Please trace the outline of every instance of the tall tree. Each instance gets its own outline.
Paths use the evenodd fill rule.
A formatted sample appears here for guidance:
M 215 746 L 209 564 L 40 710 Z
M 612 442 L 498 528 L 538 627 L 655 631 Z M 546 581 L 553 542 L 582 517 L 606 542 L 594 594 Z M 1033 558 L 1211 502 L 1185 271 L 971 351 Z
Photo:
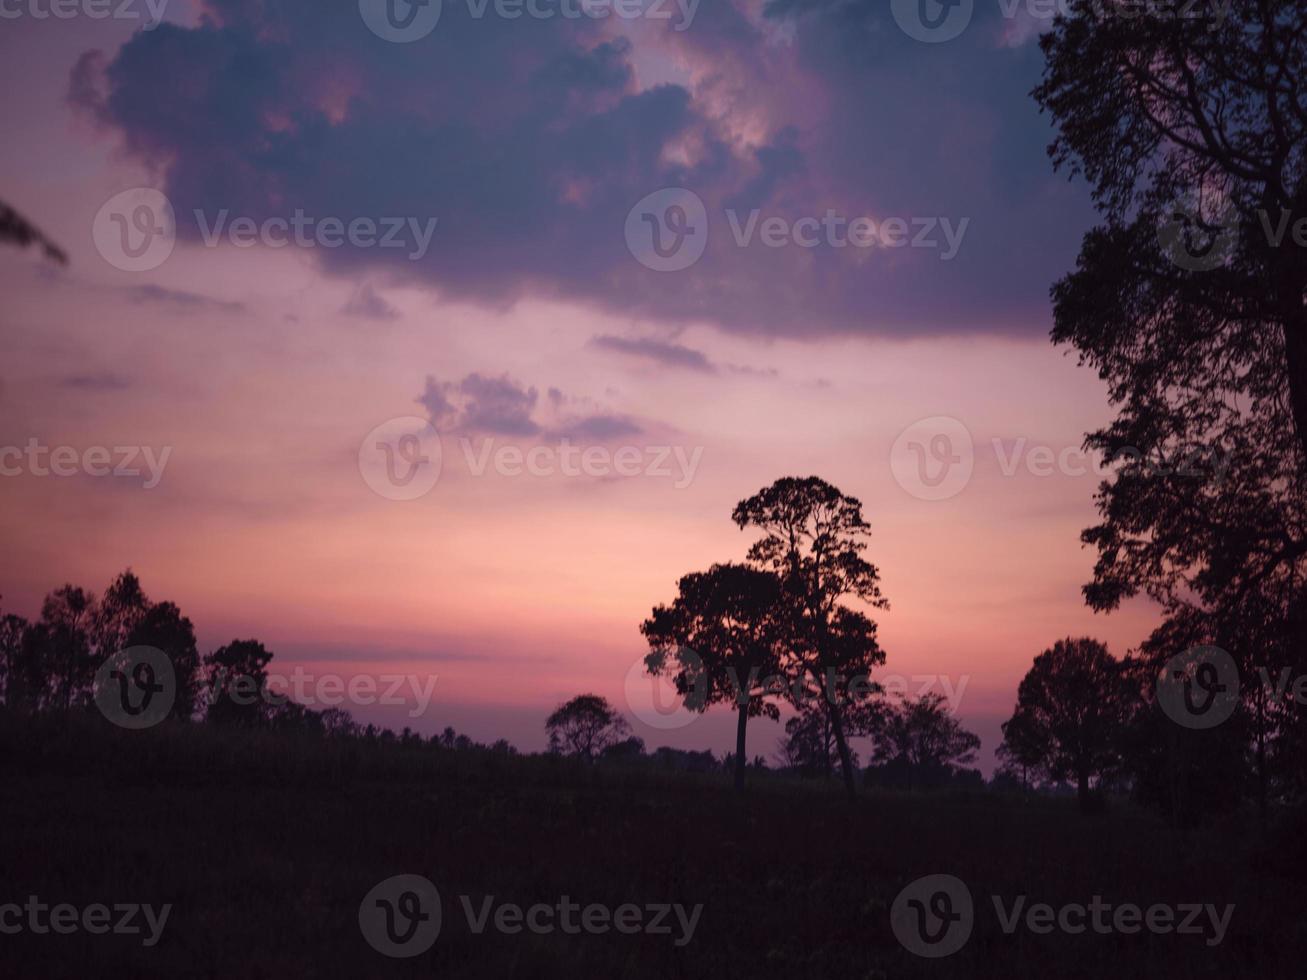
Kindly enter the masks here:
M 629 725 L 604 697 L 593 694 L 582 694 L 571 699 L 558 707 L 546 720 L 550 751 L 567 753 L 591 761 L 609 747 L 624 739 L 629 733 Z
M 1113 5 L 1078 3 L 1041 39 L 1048 65 L 1035 95 L 1056 126 L 1054 162 L 1088 178 L 1104 222 L 1085 236 L 1076 270 L 1054 287 L 1055 342 L 1072 344 L 1106 382 L 1118 417 L 1086 440 L 1110 458 L 1134 450 L 1200 464 L 1166 474 L 1128 461 L 1098 492 L 1100 523 L 1082 536 L 1099 551 L 1093 580 L 1084 591 L 1092 607 L 1107 611 L 1140 592 L 1161 603 L 1167 620 L 1208 642 L 1230 634 L 1229 650 L 1246 677 L 1264 649 L 1286 650 L 1296 673 L 1307 667 L 1307 327 L 1307 251 L 1300 240 L 1307 215 L 1307 5 L 1243 0 L 1225 18 L 1119 17 Z M 1179 651 L 1159 638 L 1146 648 L 1163 659 Z M 1257 624 L 1257 642 L 1234 625 Z
M 1015 716 L 1002 726 L 1011 755 L 1046 770 L 1054 781 L 1074 781 L 1082 809 L 1089 809 L 1091 781 L 1112 774 L 1121 763 L 1122 738 L 1136 704 L 1121 665 L 1101 642 L 1088 638 L 1066 638 L 1039 655 L 1019 685 Z
M 762 716 L 779 719 L 779 709 L 771 698 L 781 693 L 773 686 L 782 673 L 786 637 L 782 585 L 775 573 L 739 564 L 717 564 L 708 571 L 682 576 L 674 603 L 656 607 L 640 629 L 652 648 L 645 661 L 650 674 L 670 673 L 689 710 L 702 711 L 715 704 L 730 703 L 737 712 L 734 782 L 737 792 L 744 788 L 746 765 L 746 729 L 748 718 Z
M 68 583 L 47 595 L 43 602 L 34 640 L 42 650 L 42 665 L 47 687 L 45 704 L 66 710 L 90 697 L 96 664 L 93 654 L 92 634 L 96 605 L 94 594 Z
M 24 635 L 28 629 L 28 623 L 24 618 L 12 613 L 0 614 L 0 701 L 13 708 L 20 702 L 18 692 L 21 685 L 20 674 L 22 667 L 21 661 Z
M 779 574 L 784 586 L 795 674 L 816 686 L 828 717 L 840 756 L 842 773 L 849 798 L 855 795 L 854 767 L 844 722 L 845 704 L 871 698 L 870 670 L 886 659 L 876 640 L 876 625 L 868 616 L 843 604 L 856 599 L 873 608 L 888 608 L 888 601 L 881 595 L 878 569 L 863 556 L 871 532 L 859 501 L 816 477 L 782 478 L 736 506 L 732 516 L 739 528 L 758 527 L 764 536 L 752 545 L 747 556 L 752 564 Z

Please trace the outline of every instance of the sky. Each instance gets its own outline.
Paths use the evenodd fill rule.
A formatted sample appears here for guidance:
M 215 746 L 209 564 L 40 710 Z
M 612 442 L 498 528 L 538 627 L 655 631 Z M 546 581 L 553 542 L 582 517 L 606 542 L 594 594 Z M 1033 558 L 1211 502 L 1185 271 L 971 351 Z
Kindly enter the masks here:
M 648 744 L 726 751 L 734 739 L 729 710 L 692 718 L 649 707 L 665 694 L 640 678 L 641 622 L 687 572 L 742 558 L 754 536 L 730 522 L 733 505 L 783 475 L 818 475 L 862 501 L 889 609 L 875 613 L 888 661 L 874 677 L 949 695 L 960 720 L 981 735 L 986 770 L 1030 660 L 1062 636 L 1096 635 L 1120 656 L 1148 635 L 1158 615 L 1141 602 L 1104 617 L 1082 604 L 1094 556 L 1080 545 L 1101 472 L 1080 450 L 1083 434 L 1112 417 L 1102 381 L 1050 341 L 1050 286 L 1071 268 L 1094 215 L 1085 185 L 1053 170 L 1045 152 L 1053 131 L 1029 94 L 1040 78 L 1044 4 L 966 0 L 927 23 L 914 2 L 578 0 L 447 0 L 411 7 L 402 0 L 152 0 L 74 0 L 55 17 L 47 0 L 5 0 L 0 30 L 0 84 L 6 92 L 0 194 L 69 253 L 67 267 L 12 248 L 0 253 L 0 470 L 3 610 L 35 616 L 43 594 L 67 581 L 99 590 L 129 565 L 154 599 L 173 599 L 195 623 L 202 651 L 251 635 L 265 642 L 284 673 L 433 677 L 431 704 L 346 704 L 359 719 L 543 748 L 545 716 L 583 690 L 608 696 Z M 761 719 L 750 727 L 750 754 L 772 755 L 782 727 Z

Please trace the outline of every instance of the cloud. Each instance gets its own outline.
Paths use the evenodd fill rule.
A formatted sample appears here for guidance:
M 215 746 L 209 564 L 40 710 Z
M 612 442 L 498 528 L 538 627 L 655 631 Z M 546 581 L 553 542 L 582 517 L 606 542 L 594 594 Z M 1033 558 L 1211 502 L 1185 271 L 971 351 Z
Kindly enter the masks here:
M 126 292 L 131 300 L 138 303 L 163 303 L 187 307 L 193 309 L 232 313 L 244 312 L 246 308 L 243 303 L 219 300 L 191 292 L 171 289 L 151 284 L 143 284 L 126 288 Z
M 364 27 L 356 4 L 322 4 L 311 0 L 205 0 L 206 15 L 190 28 L 168 23 L 135 35 L 110 57 L 88 51 L 72 74 L 69 97 L 120 139 L 125 150 L 161 174 L 184 242 L 200 239 L 197 209 L 211 225 L 219 213 L 262 221 L 301 213 L 314 219 L 439 220 L 426 251 L 353 245 L 311 251 L 325 273 L 353 278 L 384 270 L 388 281 L 499 308 L 528 296 L 548 296 L 668 325 L 706 322 L 746 334 L 802 336 L 855 332 L 893 335 L 1047 330 L 1049 284 L 1072 265 L 1081 232 L 1093 220 L 1088 194 L 1053 173 L 1044 154 L 1051 130 L 1027 94 L 1038 81 L 1043 58 L 1035 45 L 999 46 L 1006 22 L 996 10 L 977 4 L 971 26 L 948 44 L 923 45 L 902 33 L 885 4 L 849 4 L 843 0 L 719 0 L 701 5 L 690 29 L 678 32 L 657 21 L 628 28 L 613 20 L 477 18 L 464 4 L 445 3 L 437 29 L 413 44 L 387 44 Z M 636 203 L 663 188 L 687 188 L 704 203 L 706 250 L 685 270 L 660 273 L 641 264 L 626 245 L 627 218 Z M 858 218 L 903 221 L 906 234 L 887 232 L 866 248 L 847 244 L 848 225 Z M 794 231 L 773 247 L 760 232 L 769 218 Z M 962 231 L 950 253 L 944 221 Z
M 609 335 L 599 335 L 592 339 L 591 345 L 635 357 L 645 359 L 667 366 L 714 374 L 716 368 L 702 352 L 685 346 L 649 338 L 632 339 Z
M 370 283 L 365 283 L 354 293 L 342 309 L 341 312 L 347 315 L 371 320 L 386 321 L 396 319 L 400 313 L 376 291 Z
M 640 423 L 628 416 L 608 411 L 597 411 L 592 407 L 578 411 L 576 406 L 585 404 L 584 400 L 570 398 L 557 388 L 549 387 L 543 405 L 536 387 L 524 386 L 506 374 L 493 378 L 473 371 L 457 382 L 441 382 L 431 376 L 427 377 L 423 391 L 416 399 L 426 410 L 432 422 L 439 431 L 511 437 L 585 440 L 596 443 L 637 435 L 644 431 Z

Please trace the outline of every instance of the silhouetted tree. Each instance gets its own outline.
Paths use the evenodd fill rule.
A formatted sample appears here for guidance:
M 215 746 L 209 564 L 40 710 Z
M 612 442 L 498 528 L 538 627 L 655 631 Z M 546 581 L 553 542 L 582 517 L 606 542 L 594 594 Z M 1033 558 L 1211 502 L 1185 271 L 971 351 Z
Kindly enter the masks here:
M 147 646 L 163 651 L 171 661 L 176 681 L 176 695 L 170 714 L 173 717 L 189 721 L 197 711 L 200 689 L 200 662 L 193 625 L 173 602 L 150 603 L 133 625 L 124 642 L 124 647 Z
M 842 602 L 855 598 L 874 608 L 888 608 L 888 601 L 880 594 L 878 569 L 863 557 L 870 531 L 859 501 L 817 477 L 799 478 L 786 477 L 736 505 L 732 518 L 740 528 L 759 527 L 765 535 L 748 550 L 749 561 L 780 576 L 784 585 L 791 650 L 791 669 L 796 677 L 813 684 L 828 715 L 848 796 L 855 796 L 854 768 L 844 722 L 845 706 L 874 696 L 869 671 L 886 660 L 877 642 L 875 623 L 862 613 L 846 607 Z
M 995 751 L 999 763 L 996 773 L 1011 777 L 1024 789 L 1030 789 L 1043 783 L 1045 776 L 1043 764 L 1045 757 L 1045 748 L 1035 728 L 1030 724 L 1032 715 L 1018 713 L 1002 726 L 1004 740 Z
M 81 704 L 90 696 L 96 665 L 94 658 L 91 633 L 95 610 L 94 594 L 69 583 L 46 596 L 33 638 L 41 652 L 42 670 L 46 686 L 43 702 L 46 706 L 68 710 L 75 704 Z
M 629 735 L 629 726 L 616 710 L 601 696 L 592 694 L 581 694 L 559 706 L 546 721 L 550 751 L 575 755 L 591 761 L 609 746 Z
M 805 774 L 829 777 L 840 763 L 840 753 L 834 737 L 830 714 L 819 703 L 812 703 L 786 721 L 785 730 L 786 734 L 780 743 L 780 759 L 786 767 L 796 769 Z M 851 765 L 857 766 L 857 754 L 849 749 Z
M 1151 466 L 1128 462 L 1098 493 L 1099 524 L 1082 535 L 1099 552 L 1093 580 L 1084 590 L 1091 606 L 1104 611 L 1141 592 L 1161 604 L 1167 621 L 1192 634 L 1230 638 L 1228 649 L 1246 678 L 1274 650 L 1296 675 L 1307 669 L 1304 605 L 1307 564 L 1307 251 L 1292 239 L 1307 212 L 1307 7 L 1300 3 L 1246 3 L 1230 18 L 1118 17 L 1110 5 L 1078 4 L 1042 38 L 1048 66 L 1036 96 L 1057 127 L 1054 160 L 1089 178 L 1104 221 L 1084 238 L 1076 270 L 1056 285 L 1054 342 L 1072 344 L 1107 383 L 1118 418 L 1086 440 L 1110 458 L 1134 448 L 1174 463 L 1188 453 L 1200 472 L 1157 473 Z M 1272 704 L 1247 705 L 1262 725 L 1259 764 L 1263 792 L 1269 775 L 1271 739 L 1301 744 L 1302 714 L 1286 704 L 1280 719 L 1267 716 Z M 1153 672 L 1178 648 L 1166 640 L 1168 625 L 1148 647 Z
M 947 782 L 964 766 L 974 762 L 981 743 L 978 736 L 964 728 L 949 712 L 943 694 L 927 693 L 916 699 L 904 699 L 886 708 L 875 731 L 872 759 L 883 767 L 883 775 L 891 777 L 889 781 L 903 784 L 906 789 L 937 787 Z
M 1017 706 L 1013 718 L 1003 725 L 1006 740 L 1008 731 L 1014 732 L 1010 749 L 1046 769 L 1054 781 L 1074 780 L 1082 809 L 1090 809 L 1090 781 L 1110 774 L 1121 764 L 1121 738 L 1136 703 L 1119 663 L 1101 642 L 1088 638 L 1066 638 L 1039 655 L 1019 685 Z M 1037 760 L 1033 755 L 1036 745 L 1041 749 Z
M 265 720 L 267 702 L 267 665 L 274 655 L 256 640 L 235 640 L 204 657 L 205 677 L 208 698 L 207 717 L 213 723 L 223 725 L 256 726 Z
M 623 762 L 640 759 L 645 756 L 645 742 L 637 736 L 630 736 L 607 746 L 601 753 L 602 759 Z
M 670 672 L 688 710 L 703 711 L 715 703 L 730 703 L 737 713 L 734 783 L 737 791 L 743 790 L 747 757 L 745 753 L 747 719 L 761 715 L 776 720 L 780 711 L 769 698 L 781 693 L 773 687 L 783 668 L 786 623 L 781 583 L 774 573 L 738 564 L 717 564 L 707 572 L 686 574 L 679 580 L 677 597 L 670 606 L 659 605 L 640 628 L 652 648 L 645 661 L 650 674 Z
M 0 700 L 12 708 L 17 707 L 23 700 L 17 695 L 22 685 L 21 681 L 23 638 L 29 624 L 23 617 L 10 613 L 0 615 Z

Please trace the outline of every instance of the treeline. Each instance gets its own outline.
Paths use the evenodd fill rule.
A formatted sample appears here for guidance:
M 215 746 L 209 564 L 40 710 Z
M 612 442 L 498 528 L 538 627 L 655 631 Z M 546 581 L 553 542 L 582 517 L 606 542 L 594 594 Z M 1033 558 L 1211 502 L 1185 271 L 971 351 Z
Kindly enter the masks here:
M 1039 655 L 1020 685 L 1015 713 L 1003 726 L 1004 740 L 998 751 L 1001 776 L 1031 787 L 1074 785 L 1084 808 L 1092 808 L 1104 791 L 1118 792 L 1163 812 L 1176 824 L 1185 826 L 1252 801 L 1264 815 L 1273 805 L 1300 805 L 1307 785 L 1307 746 L 1304 742 L 1306 691 L 1292 664 L 1268 660 L 1261 665 L 1243 667 L 1222 647 L 1202 644 L 1179 649 L 1160 631 L 1138 651 L 1118 661 L 1101 642 L 1088 638 L 1066 638 Z
M 0 701 L 15 714 L 42 714 L 90 710 L 105 686 L 104 668 L 123 652 L 146 647 L 163 652 L 168 664 L 170 702 L 165 718 L 218 725 L 314 731 L 330 735 L 379 737 L 383 732 L 373 726 L 359 726 L 344 709 L 332 707 L 318 712 L 269 689 L 268 667 L 274 654 L 257 640 L 236 640 L 200 656 L 192 623 L 173 602 L 151 600 L 130 568 L 117 576 L 101 595 L 69 583 L 46 595 L 35 622 L 12 613 L 0 613 Z

